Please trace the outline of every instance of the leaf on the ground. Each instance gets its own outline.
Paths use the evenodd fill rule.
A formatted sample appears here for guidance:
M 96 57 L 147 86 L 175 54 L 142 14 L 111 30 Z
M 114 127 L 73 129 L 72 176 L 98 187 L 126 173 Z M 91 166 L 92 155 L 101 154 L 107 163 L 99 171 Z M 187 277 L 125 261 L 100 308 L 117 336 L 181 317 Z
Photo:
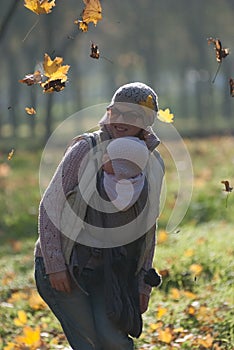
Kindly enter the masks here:
M 198 264 L 195 263 L 191 265 L 190 268 L 189 268 L 192 273 L 196 275 L 200 275 L 203 269 L 203 267 L 199 264 Z
M 23 344 L 27 346 L 30 346 L 30 349 L 35 349 L 35 350 L 39 347 L 40 347 L 41 340 L 40 333 L 40 328 L 38 325 L 34 330 L 33 328 L 29 326 L 25 326 L 23 329 L 23 335 L 20 335 L 15 338 L 16 343 L 21 344 Z
M 28 115 L 35 115 L 36 114 L 36 110 L 32 107 L 25 107 L 25 110 Z
M 165 329 L 158 329 L 158 340 L 167 344 L 170 344 L 173 338 L 173 333 L 171 327 L 165 327 Z
M 30 10 L 38 15 L 43 14 L 47 14 L 51 12 L 53 7 L 55 6 L 55 0 L 24 0 L 24 6 Z
M 83 0 L 85 4 L 86 5 L 81 14 L 82 20 L 77 20 L 73 22 L 78 25 L 79 25 L 79 30 L 80 28 L 83 32 L 87 32 L 88 30 L 88 24 L 90 23 L 94 23 L 95 26 L 98 24 L 96 23 L 102 19 L 102 10 L 101 5 L 99 0 Z
M 16 313 L 18 313 L 18 317 L 16 319 L 15 317 L 13 321 L 16 326 L 20 327 L 24 326 L 27 322 L 27 315 L 24 310 L 20 310 Z
M 23 79 L 19 80 L 20 83 L 24 83 L 28 85 L 29 86 L 36 84 L 40 84 L 42 80 L 43 74 L 38 70 L 37 70 L 32 74 L 27 74 Z
M 171 288 L 170 291 L 170 295 L 169 295 L 171 299 L 177 300 L 180 299 L 180 293 L 179 289 L 175 288 Z
M 171 113 L 169 108 L 167 108 L 164 110 L 160 109 L 157 116 L 160 121 L 167 123 L 173 123 L 173 121 L 174 115 Z
M 37 292 L 36 290 L 33 290 L 30 295 L 28 301 L 29 306 L 33 309 L 36 310 L 41 310 L 47 308 L 47 305 L 40 296 Z
M 167 312 L 168 311 L 167 308 L 159 306 L 158 305 L 157 312 L 157 317 L 156 315 L 157 319 L 161 319 L 163 315 L 165 315 Z

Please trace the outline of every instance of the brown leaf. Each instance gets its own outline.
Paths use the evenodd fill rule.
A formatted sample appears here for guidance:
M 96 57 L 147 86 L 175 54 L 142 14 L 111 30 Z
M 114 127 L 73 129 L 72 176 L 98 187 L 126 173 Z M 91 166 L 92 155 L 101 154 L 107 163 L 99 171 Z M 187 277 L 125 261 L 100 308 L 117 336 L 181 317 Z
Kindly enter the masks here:
M 91 43 L 91 50 L 90 57 L 95 59 L 99 59 L 100 55 L 100 53 L 98 47 L 98 46 L 93 43 Z
M 41 83 L 43 75 L 42 74 L 38 69 L 37 71 L 36 71 L 32 74 L 27 74 L 23 79 L 19 80 L 20 83 L 24 83 L 28 85 L 29 86 L 36 84 L 37 84 Z
M 217 39 L 213 39 L 211 36 L 208 40 L 207 38 L 209 44 L 213 43 L 215 47 L 216 57 L 217 62 L 221 63 L 224 58 L 229 55 L 230 48 L 222 48 L 222 45 L 220 40 L 216 38 Z
M 225 189 L 222 191 L 231 192 L 232 192 L 233 188 L 232 186 L 231 188 L 228 180 L 224 180 L 220 182 L 225 185 Z
M 35 115 L 36 114 L 36 110 L 32 107 L 25 107 L 25 110 L 28 115 Z

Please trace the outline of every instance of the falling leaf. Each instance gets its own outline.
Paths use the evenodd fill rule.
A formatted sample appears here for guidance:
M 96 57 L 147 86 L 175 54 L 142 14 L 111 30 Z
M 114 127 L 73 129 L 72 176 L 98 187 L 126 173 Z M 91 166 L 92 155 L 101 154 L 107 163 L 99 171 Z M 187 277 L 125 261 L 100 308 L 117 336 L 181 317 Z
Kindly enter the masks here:
M 88 24 L 92 22 L 96 27 L 98 20 L 99 22 L 102 18 L 102 10 L 101 5 L 99 0 L 83 0 L 86 6 L 85 7 L 81 15 L 82 19 L 83 20 L 77 20 L 73 22 L 78 25 L 79 25 L 79 30 L 80 28 L 83 32 L 87 32 L 88 30 Z
M 95 59 L 99 59 L 100 55 L 100 53 L 98 47 L 98 46 L 93 43 L 91 43 L 91 50 L 90 57 Z
M 27 314 L 24 312 L 26 311 L 20 310 L 18 312 L 18 316 L 16 319 L 15 317 L 13 321 L 15 325 L 20 327 L 24 326 L 27 322 Z
M 203 267 L 199 264 L 192 264 L 190 267 L 190 271 L 196 275 L 200 275 L 203 269 Z
M 230 88 L 230 93 L 231 97 L 234 97 L 234 79 L 230 78 L 229 82 Z
M 70 67 L 69 65 L 62 65 L 63 61 L 63 58 L 61 57 L 56 57 L 53 61 L 48 54 L 45 54 L 44 57 L 43 68 L 44 66 L 44 75 L 49 78 L 47 81 L 47 82 L 52 81 L 61 80 L 61 82 L 65 82 L 67 79 L 67 73 Z
M 38 15 L 43 14 L 47 14 L 51 12 L 53 7 L 55 6 L 55 0 L 24 0 L 24 6 L 30 10 Z
M 15 339 L 16 342 L 20 344 L 25 344 L 26 346 L 30 346 L 30 349 L 37 349 L 37 347 L 39 347 L 41 342 L 40 341 L 40 327 L 38 326 L 34 329 L 28 326 L 25 326 L 23 329 L 23 335 L 21 336 L 17 336 Z
M 8 160 L 11 160 L 14 154 L 15 150 L 13 149 L 9 152 L 8 156 Z
M 207 39 L 209 46 L 212 42 L 214 44 L 216 53 L 216 58 L 217 62 L 221 63 L 224 58 L 229 55 L 230 48 L 222 48 L 222 45 L 220 40 L 216 38 L 217 39 L 215 39 L 211 37 Z
M 170 109 L 168 108 L 164 110 L 160 109 L 157 116 L 160 121 L 167 123 L 172 123 L 173 121 L 174 116 L 171 112 L 170 114 Z
M 36 114 L 36 110 L 32 107 L 31 108 L 29 107 L 25 107 L 25 110 L 28 115 L 35 115 Z
M 56 79 L 58 80 L 54 80 L 47 82 L 41 84 L 41 85 L 43 88 L 43 92 L 48 93 L 56 92 L 60 92 L 60 91 L 64 90 L 65 86 L 65 82 L 61 82 L 61 79 Z
M 225 185 L 225 187 L 224 191 L 228 192 L 228 193 L 232 192 L 233 188 L 232 186 L 231 188 L 228 180 L 225 180 L 220 182 Z
M 33 74 L 29 74 L 24 77 L 23 79 L 19 80 L 20 83 L 24 83 L 28 85 L 29 86 L 36 84 L 40 84 L 42 80 L 43 74 L 38 70 L 36 70 Z

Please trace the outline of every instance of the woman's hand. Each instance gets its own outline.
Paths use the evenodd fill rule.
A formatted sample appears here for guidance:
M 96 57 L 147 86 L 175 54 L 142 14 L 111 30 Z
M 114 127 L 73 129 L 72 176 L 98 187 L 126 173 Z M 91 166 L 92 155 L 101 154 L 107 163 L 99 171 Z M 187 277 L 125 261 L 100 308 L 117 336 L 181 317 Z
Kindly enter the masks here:
M 57 289 L 55 290 L 60 291 L 70 293 L 71 291 L 71 284 L 70 277 L 68 271 L 62 271 L 58 272 L 49 274 L 49 278 L 52 288 Z
M 140 310 L 141 314 L 142 314 L 147 311 L 148 308 L 149 298 L 148 296 L 144 294 L 140 294 L 139 298 L 141 299 L 139 299 L 140 305 Z

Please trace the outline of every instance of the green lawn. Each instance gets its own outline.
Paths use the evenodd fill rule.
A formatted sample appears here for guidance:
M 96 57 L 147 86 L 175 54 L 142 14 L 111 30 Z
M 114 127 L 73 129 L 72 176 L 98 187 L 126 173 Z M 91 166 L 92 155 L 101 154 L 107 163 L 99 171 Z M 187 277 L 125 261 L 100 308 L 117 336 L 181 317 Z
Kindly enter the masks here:
M 233 255 L 234 251 L 233 238 L 234 221 L 233 217 L 234 193 L 225 194 L 222 180 L 229 180 L 232 186 L 234 182 L 234 157 L 233 153 L 234 141 L 231 137 L 204 140 L 185 140 L 193 162 L 194 178 L 194 186 L 192 199 L 186 215 L 176 231 L 172 233 L 165 232 L 165 227 L 174 204 L 176 191 L 174 178 L 175 174 L 173 163 L 167 156 L 167 152 L 162 145 L 160 150 L 165 159 L 166 167 L 167 200 L 159 221 L 158 242 L 154 264 L 164 277 L 162 287 L 153 291 L 149 309 L 144 315 L 144 329 L 140 338 L 136 342 L 137 349 L 215 349 L 234 349 L 233 324 Z M 37 209 L 40 198 L 38 182 L 38 170 L 40 159 L 40 152 L 31 152 L 18 149 L 9 162 L 5 151 L 0 157 L 0 210 L 1 214 L 0 233 L 0 349 L 25 349 L 65 349 L 67 345 L 59 325 L 48 309 L 41 301 L 36 292 L 33 277 L 33 250 L 37 234 Z

